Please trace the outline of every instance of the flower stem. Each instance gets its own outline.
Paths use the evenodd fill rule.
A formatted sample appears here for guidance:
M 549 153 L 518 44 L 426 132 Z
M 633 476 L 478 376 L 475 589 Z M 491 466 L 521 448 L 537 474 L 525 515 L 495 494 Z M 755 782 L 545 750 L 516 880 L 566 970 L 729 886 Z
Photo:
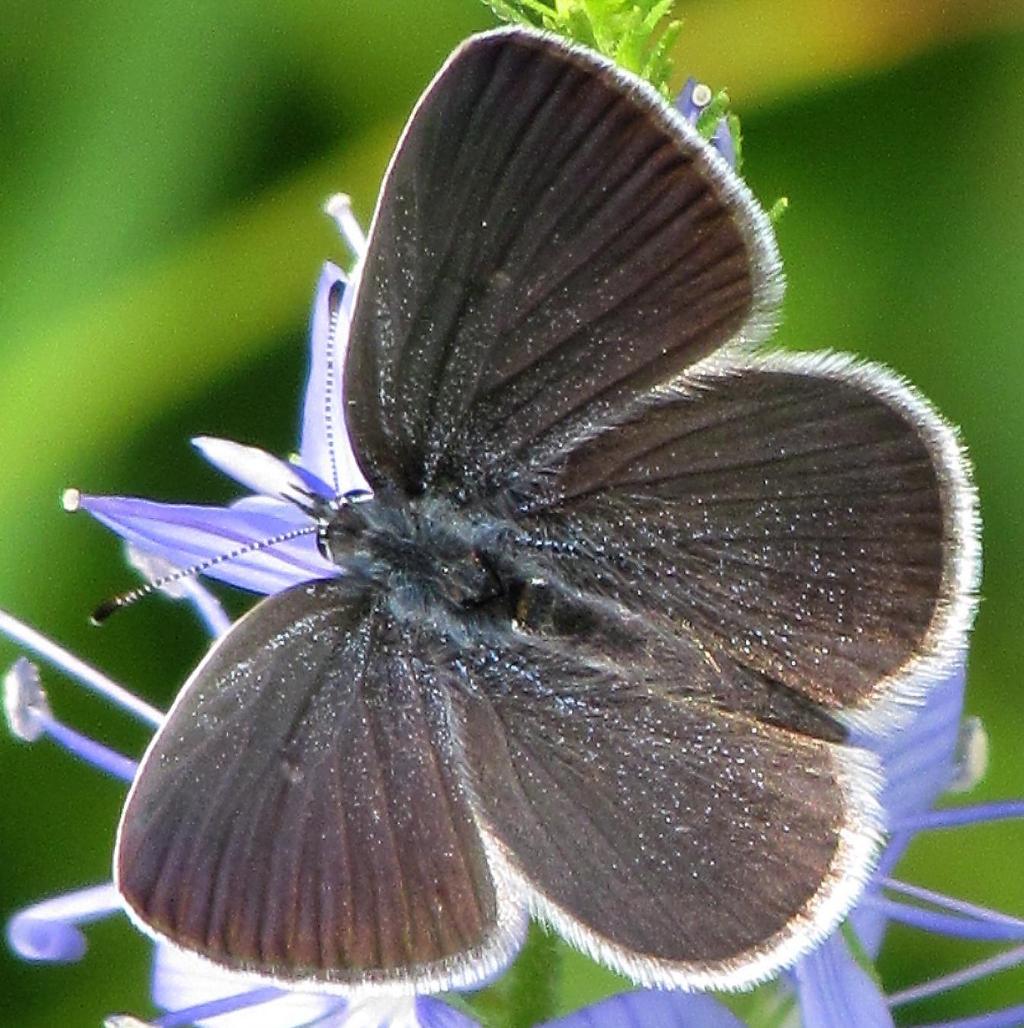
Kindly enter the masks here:
M 508 975 L 507 994 L 508 1028 L 528 1028 L 546 1021 L 554 1015 L 556 1009 L 560 964 L 557 937 L 533 922 L 530 927 L 526 943 Z

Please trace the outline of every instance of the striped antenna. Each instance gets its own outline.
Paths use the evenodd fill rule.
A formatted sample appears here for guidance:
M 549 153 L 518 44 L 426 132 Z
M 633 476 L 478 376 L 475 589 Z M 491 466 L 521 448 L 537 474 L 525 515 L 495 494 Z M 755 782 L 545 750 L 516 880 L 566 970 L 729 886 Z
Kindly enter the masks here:
M 214 567 L 241 557 L 306 535 L 315 534 L 318 530 L 318 525 L 310 524 L 246 545 L 160 577 L 142 586 L 137 587 L 103 602 L 92 613 L 90 619 L 94 625 L 101 625 L 114 613 L 161 589 L 178 581 L 196 576 Z

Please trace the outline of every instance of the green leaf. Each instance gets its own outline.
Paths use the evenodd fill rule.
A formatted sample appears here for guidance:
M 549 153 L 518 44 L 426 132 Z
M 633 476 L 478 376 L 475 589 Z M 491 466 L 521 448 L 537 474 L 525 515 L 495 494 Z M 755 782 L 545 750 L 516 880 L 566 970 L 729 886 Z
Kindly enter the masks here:
M 512 23 L 520 20 L 514 5 L 503 0 L 484 0 L 484 3 L 502 20 Z
M 673 96 L 670 82 L 672 67 L 669 55 L 681 28 L 680 21 L 669 19 L 676 0 L 554 0 L 550 3 L 539 0 L 483 0 L 504 21 L 543 28 L 595 50 L 612 60 L 621 67 L 645 79 L 667 98 Z
M 726 90 L 719 90 L 700 114 L 696 126 L 699 133 L 706 139 L 711 139 L 717 128 L 719 120 L 727 115 L 729 100 Z
M 779 981 L 774 980 L 747 992 L 739 993 L 720 993 L 715 996 L 723 1005 L 727 1007 L 749 1028 L 785 1028 L 798 1022 L 797 1000 L 792 990 L 781 987 Z
M 743 139 L 740 120 L 738 116 L 732 112 L 728 112 L 726 116 L 728 127 L 732 140 L 735 153 L 736 167 L 737 173 L 741 170 L 743 163 Z
M 526 945 L 508 976 L 509 1028 L 530 1028 L 551 1018 L 555 1014 L 560 964 L 558 957 L 557 937 L 534 922 L 530 927 Z
M 525 944 L 512 967 L 494 984 L 468 998 L 464 1003 L 487 1028 L 528 1028 L 551 1019 L 557 1011 L 561 962 L 558 938 L 536 923 L 532 923 Z
M 668 82 L 672 72 L 672 63 L 670 55 L 681 33 L 683 25 L 681 21 L 673 21 L 667 27 L 648 53 L 646 62 L 640 76 L 653 83 L 658 82 Z
M 788 197 L 779 197 L 768 210 L 768 217 L 772 224 L 778 224 L 781 219 L 789 208 L 789 201 Z

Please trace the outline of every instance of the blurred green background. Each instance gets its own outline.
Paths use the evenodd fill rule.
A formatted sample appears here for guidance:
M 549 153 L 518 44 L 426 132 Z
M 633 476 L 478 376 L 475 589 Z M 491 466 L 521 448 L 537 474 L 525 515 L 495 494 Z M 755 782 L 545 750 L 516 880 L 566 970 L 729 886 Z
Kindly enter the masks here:
M 160 705 L 167 704 L 205 645 L 188 612 L 159 598 L 140 605 L 99 632 L 85 622 L 94 602 L 134 583 L 117 543 L 94 523 L 62 514 L 57 500 L 63 486 L 218 503 L 234 491 L 190 452 L 188 437 L 202 432 L 252 442 L 282 454 L 293 448 L 304 364 L 307 306 L 321 260 L 346 254 L 319 207 L 329 192 L 347 190 L 365 222 L 390 148 L 418 92 L 454 43 L 493 21 L 477 0 L 299 0 L 273 5 L 245 0 L 96 0 L 37 4 L 2 0 L 0 14 L 0 602 Z M 984 718 L 992 739 L 992 767 L 976 798 L 1024 796 L 1024 705 L 1020 671 L 1024 522 L 1024 3 L 857 0 L 685 0 L 676 70 L 729 88 L 745 130 L 746 176 L 764 202 L 786 194 L 793 204 L 778 230 L 790 280 L 781 340 L 790 346 L 844 348 L 888 363 L 914 380 L 962 430 L 975 461 L 985 524 L 985 581 L 970 670 L 968 709 Z M 122 790 L 44 743 L 30 747 L 0 739 L 1 913 L 105 876 Z M 22 1026 L 96 1025 L 107 1011 L 147 1012 L 148 945 L 120 917 L 89 929 L 90 954 L 77 966 L 29 966 L 2 954 L 1 1021 Z M 1024 830 L 1005 824 L 922 841 L 901 869 L 913 881 L 1024 916 Z M 892 988 L 953 968 L 989 950 L 897 930 L 883 953 L 880 972 Z M 142 729 L 52 673 L 44 676 L 60 717 L 133 755 L 145 744 Z M 1019 970 L 908 1012 L 918 1022 L 1022 1001 L 1024 971 Z M 574 961 L 565 1004 L 609 980 L 587 973 Z M 0 657 L 5 668 L 18 652 L 3 642 Z

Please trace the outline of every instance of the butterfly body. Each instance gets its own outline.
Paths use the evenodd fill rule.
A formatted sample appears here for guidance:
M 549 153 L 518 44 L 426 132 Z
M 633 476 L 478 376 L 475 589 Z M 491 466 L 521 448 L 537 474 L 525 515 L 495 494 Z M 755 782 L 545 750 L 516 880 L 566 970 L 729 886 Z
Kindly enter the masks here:
M 555 548 L 496 510 L 461 511 L 446 502 L 433 500 L 410 501 L 370 499 L 339 509 L 321 528 L 321 545 L 353 588 L 363 587 L 376 605 L 403 631 L 418 636 L 438 667 L 452 667 L 450 680 L 455 687 L 474 688 L 454 670 L 461 664 L 507 652 L 525 640 L 580 662 L 606 660 L 624 662 L 651 659 L 656 644 L 644 638 L 650 619 L 636 617 L 605 596 L 576 588 L 562 573 L 560 563 L 570 558 L 578 543 L 566 542 Z M 661 643 L 663 655 L 678 632 L 669 629 Z

